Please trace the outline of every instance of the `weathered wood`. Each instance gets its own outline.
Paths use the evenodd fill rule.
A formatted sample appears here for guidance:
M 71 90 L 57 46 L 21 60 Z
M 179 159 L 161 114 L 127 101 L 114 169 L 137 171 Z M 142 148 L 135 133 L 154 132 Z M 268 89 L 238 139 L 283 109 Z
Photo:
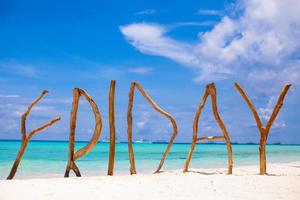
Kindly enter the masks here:
M 62 118 L 58 117 L 57 117 L 49 122 L 33 130 L 27 135 L 26 128 L 26 121 L 27 117 L 30 113 L 35 104 L 37 104 L 48 92 L 47 90 L 43 90 L 39 97 L 33 101 L 21 118 L 21 129 L 22 141 L 21 146 L 10 172 L 7 178 L 8 179 L 13 179 L 13 177 L 14 177 L 20 162 L 23 156 L 27 146 L 32 137 L 39 132 L 51 126 Z
M 127 127 L 128 145 L 128 149 L 130 165 L 130 174 L 136 174 L 135 162 L 134 155 L 133 147 L 132 142 L 132 110 L 133 106 L 134 94 L 135 83 L 131 83 L 130 87 L 129 98 L 128 104 L 127 119 Z
M 109 117 L 110 135 L 110 143 L 109 156 L 108 171 L 108 175 L 113 175 L 114 168 L 115 150 L 115 139 L 116 141 L 115 132 L 115 114 L 114 107 L 115 91 L 115 87 L 116 81 L 114 80 L 112 80 L 110 85 L 109 100 Z
M 248 105 L 253 114 L 254 117 L 258 128 L 261 133 L 263 130 L 263 126 L 259 116 L 255 108 L 250 100 L 242 88 L 236 83 L 234 83 L 235 88 L 236 88 L 243 97 Z
M 79 88 L 74 88 L 73 93 L 73 99 L 71 115 L 70 120 L 70 127 L 69 146 L 68 161 L 64 177 L 69 177 L 69 173 L 71 169 L 72 170 L 74 171 L 77 177 L 81 176 L 79 169 L 75 163 L 76 160 L 81 157 L 87 154 L 97 143 L 100 137 L 102 128 L 102 122 L 100 113 L 98 108 L 96 104 L 90 96 L 83 90 Z M 78 109 L 80 96 L 83 96 L 89 103 L 92 108 L 94 114 L 95 122 L 96 126 L 92 137 L 88 144 L 77 151 L 75 153 L 74 151 L 75 133 L 77 117 L 77 113 Z
M 229 134 L 219 114 L 217 107 L 216 92 L 216 88 L 213 82 L 210 86 L 209 84 L 210 95 L 212 103 L 212 107 L 214 116 L 219 126 L 222 131 L 226 142 L 228 157 L 228 174 L 232 174 L 233 163 L 233 159 L 231 143 L 230 139 Z
M 187 172 L 191 158 L 197 142 L 211 141 L 214 140 L 225 140 L 226 142 L 227 149 L 228 155 L 228 174 L 232 174 L 233 161 L 232 154 L 232 149 L 229 135 L 227 130 L 218 112 L 217 106 L 216 95 L 216 89 L 214 83 L 207 85 L 202 98 L 198 107 L 196 113 L 193 124 L 193 134 L 191 147 L 188 154 L 184 167 L 183 172 Z M 213 113 L 216 121 L 222 132 L 224 136 L 216 136 L 197 138 L 198 132 L 198 121 L 199 121 L 202 110 L 205 105 L 208 96 L 212 97 L 211 98 L 212 106 Z
M 79 174 L 75 172 L 73 165 L 74 161 L 74 149 L 75 135 L 75 131 L 77 118 L 77 114 L 79 102 L 80 95 L 79 90 L 78 88 L 74 88 L 73 91 L 73 97 L 71 113 L 70 118 L 70 129 L 69 142 L 68 161 L 64 177 L 69 177 L 69 173 L 72 168 L 75 173 L 76 173 L 76 176 L 81 176 L 79 171 Z
M 130 166 L 131 164 L 130 170 L 131 174 L 135 174 L 136 172 L 135 166 L 134 163 L 134 155 L 132 145 L 132 109 L 133 105 L 134 89 L 136 87 L 144 97 L 152 106 L 155 110 L 167 118 L 171 123 L 173 128 L 173 132 L 169 142 L 165 150 L 158 166 L 154 173 L 158 173 L 161 169 L 174 141 L 177 135 L 178 130 L 177 129 L 177 125 L 175 119 L 168 113 L 159 107 L 153 100 L 140 85 L 136 82 L 135 82 L 131 84 L 129 96 L 129 100 L 127 117 L 128 125 L 128 145 L 130 161 Z
M 197 138 L 197 142 L 205 142 L 210 141 L 221 140 L 225 140 L 225 137 L 223 136 L 211 136 L 207 137 L 203 137 Z
M 291 84 L 286 84 L 283 88 L 271 115 L 266 125 L 267 126 L 263 126 L 260 118 L 254 106 L 249 98 L 242 88 L 241 88 L 239 84 L 235 83 L 234 84 L 235 87 L 244 99 L 252 112 L 257 124 L 258 129 L 260 133 L 259 157 L 260 167 L 260 174 L 263 175 L 267 174 L 266 161 L 266 145 L 270 129 L 278 114 L 283 104 L 284 99 L 288 91 L 291 86 Z
M 183 172 L 187 172 L 188 170 L 189 165 L 193 152 L 194 151 L 197 140 L 198 128 L 198 121 L 199 121 L 202 110 L 206 102 L 207 98 L 209 95 L 208 85 L 207 85 L 202 98 L 197 109 L 194 119 L 193 124 L 193 132 L 191 148 L 190 149 L 187 157 L 186 160 L 184 167 Z
M 137 83 L 136 82 L 136 86 L 141 93 L 153 107 L 156 111 L 165 116 L 171 123 L 173 128 L 173 132 L 167 147 L 156 170 L 155 173 L 158 173 L 161 169 L 163 165 L 167 155 L 171 148 L 172 144 L 173 144 L 178 132 L 177 127 L 177 125 L 175 119 L 168 113 L 159 107 L 151 98 L 141 86 Z
M 97 143 L 100 137 L 102 128 L 102 122 L 100 113 L 98 107 L 94 101 L 84 90 L 80 89 L 79 88 L 80 94 L 80 95 L 84 97 L 89 103 L 92 108 L 94 115 L 96 127 L 95 128 L 94 133 L 91 139 L 87 145 L 76 152 L 74 154 L 74 160 L 76 160 L 81 157 L 87 154 Z

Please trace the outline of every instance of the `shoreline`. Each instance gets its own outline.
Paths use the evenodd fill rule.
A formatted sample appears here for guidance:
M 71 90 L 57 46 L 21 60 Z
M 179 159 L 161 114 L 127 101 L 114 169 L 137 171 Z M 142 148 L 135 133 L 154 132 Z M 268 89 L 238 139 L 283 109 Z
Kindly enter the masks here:
M 64 178 L 64 170 L 60 173 L 43 173 L 41 172 L 29 175 L 27 174 L 18 174 L 21 172 L 17 172 L 16 177 L 12 180 L 29 180 L 38 179 L 36 180 L 45 179 L 57 179 Z M 193 170 L 204 171 L 224 171 L 224 175 L 227 172 L 226 163 L 221 163 L 223 164 L 218 163 L 217 166 L 209 166 L 196 168 L 192 166 L 189 171 Z M 233 164 L 233 173 L 237 167 L 237 169 L 249 168 L 253 173 L 255 168 L 257 168 L 257 174 L 259 174 L 259 162 L 258 160 L 252 163 L 240 163 L 237 165 Z M 98 171 L 89 172 L 89 171 L 82 170 L 82 178 L 101 177 L 109 176 L 107 174 L 106 164 L 104 170 Z M 278 161 L 274 162 L 270 161 L 267 162 L 267 170 L 269 170 L 269 166 L 276 165 L 291 165 L 295 164 L 300 166 L 300 160 L 294 160 L 292 161 Z M 166 169 L 162 169 L 161 174 L 168 173 L 174 173 L 178 174 L 183 173 L 183 167 L 174 169 L 173 166 L 170 170 L 166 165 Z M 146 169 L 138 170 L 136 175 L 154 175 L 154 167 L 153 170 Z M 115 169 L 114 176 L 130 176 L 129 168 L 128 170 L 117 171 Z M 72 171 L 70 178 L 76 178 L 74 173 Z M 5 180 L 6 175 L 5 177 L 1 177 L 0 182 Z M 300 177 L 300 171 L 299 174 Z
M 190 169 L 188 173 L 182 173 L 182 169 L 169 171 L 156 174 L 119 175 L 113 176 L 108 176 L 104 175 L 98 176 L 94 176 L 63 178 L 53 178 L 55 177 L 44 178 L 5 180 L 0 180 L 0 200 L 29 199 L 62 199 L 64 198 L 77 200 L 82 199 L 150 199 L 206 199 L 294 199 L 300 199 L 300 161 L 295 162 L 281 163 L 271 163 L 266 166 L 270 175 L 259 176 L 259 166 L 254 165 L 244 166 L 237 166 L 233 168 L 233 175 L 226 175 L 227 168 L 208 168 Z

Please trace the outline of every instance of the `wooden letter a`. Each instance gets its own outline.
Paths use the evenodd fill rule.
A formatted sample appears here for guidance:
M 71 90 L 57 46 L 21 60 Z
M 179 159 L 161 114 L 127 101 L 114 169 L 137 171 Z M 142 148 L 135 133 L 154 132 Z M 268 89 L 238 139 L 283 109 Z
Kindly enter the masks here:
M 232 149 L 229 135 L 227 130 L 220 116 L 219 115 L 217 108 L 216 95 L 216 89 L 214 83 L 207 85 L 204 94 L 200 103 L 197 109 L 193 124 L 193 135 L 191 147 L 186 160 L 184 167 L 183 172 L 187 172 L 191 158 L 197 142 L 202 142 L 214 140 L 225 140 L 227 146 L 228 156 L 228 174 L 232 174 L 233 161 L 232 154 Z M 198 123 L 200 116 L 202 110 L 209 95 L 210 95 L 212 104 L 212 108 L 214 116 L 219 126 L 223 133 L 223 136 L 216 136 L 204 137 L 198 138 Z

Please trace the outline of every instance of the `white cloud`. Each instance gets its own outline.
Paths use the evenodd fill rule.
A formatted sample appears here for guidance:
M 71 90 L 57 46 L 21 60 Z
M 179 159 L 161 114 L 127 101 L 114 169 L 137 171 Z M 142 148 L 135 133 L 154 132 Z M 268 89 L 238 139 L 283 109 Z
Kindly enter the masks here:
M 141 23 L 136 24 L 132 24 L 120 27 L 121 31 L 129 42 L 143 53 L 154 55 L 158 55 L 162 56 L 167 57 L 173 60 L 184 64 L 193 65 L 197 65 L 197 59 L 194 55 L 190 53 L 190 49 L 194 48 L 193 46 L 185 43 L 179 42 L 168 37 L 164 35 L 168 30 L 163 26 L 155 24 Z
M 73 98 L 71 97 L 69 98 L 47 98 L 43 99 L 44 104 L 45 103 L 49 103 L 62 104 L 71 104 L 73 100 Z
M 153 69 L 149 67 L 135 67 L 133 68 L 129 68 L 128 72 L 129 71 L 131 73 L 142 74 L 146 74 L 151 72 L 152 70 L 153 72 Z
M 137 113 L 137 116 L 134 129 L 136 129 L 136 133 L 139 135 L 147 134 L 147 132 L 153 132 L 153 128 L 155 127 L 155 123 L 151 122 L 153 123 L 150 122 L 152 117 L 150 112 L 148 111 L 141 111 Z M 153 121 L 155 122 L 154 119 Z
M 3 98 L 1 99 L 14 98 L 20 98 L 20 96 L 18 95 L 4 94 L 0 94 L 0 99 Z
M 0 63 L 0 71 L 2 71 L 6 72 L 20 75 L 30 77 L 36 77 L 37 73 L 34 67 L 30 65 L 25 64 L 21 64 L 14 61 L 15 60 L 11 60 L 6 62 L 2 61 Z
M 137 126 L 139 130 L 144 129 L 145 126 L 147 122 L 145 121 L 140 121 L 136 123 Z
M 252 0 L 248 1 L 241 1 L 236 8 L 234 17 L 224 15 L 220 21 L 209 31 L 197 34 L 199 40 L 197 44 L 192 44 L 174 39 L 168 36 L 168 26 L 146 23 L 136 23 L 120 27 L 121 31 L 129 42 L 142 53 L 166 57 L 174 61 L 194 69 L 197 74 L 196 81 L 214 81 L 227 78 L 233 78 L 242 81 L 261 86 L 263 91 L 269 91 L 270 82 L 275 90 L 287 81 L 296 84 L 300 84 L 300 23 L 299 19 L 300 15 L 300 5 L 298 0 L 289 0 L 285 1 L 275 0 Z
M 208 21 L 197 21 L 181 22 L 177 22 L 168 26 L 171 28 L 176 28 L 186 26 L 208 26 L 208 27 L 212 26 L 216 24 L 216 21 L 211 21 L 212 20 Z
M 266 107 L 257 108 L 259 109 L 257 111 L 261 119 L 262 123 L 264 123 L 266 125 L 274 109 L 275 105 L 277 101 L 276 97 L 275 96 L 271 96 L 268 101 Z M 278 116 L 274 122 L 272 126 L 274 128 L 283 128 L 287 126 L 285 122 Z
M 172 124 L 170 123 L 168 119 L 163 116 L 153 109 L 151 105 L 147 103 L 148 104 L 139 104 L 135 105 L 135 111 L 133 114 L 133 119 L 134 125 L 133 129 L 135 133 L 135 137 L 138 136 L 137 138 L 141 138 L 145 139 L 145 138 L 153 140 L 162 139 L 166 139 L 167 141 L 169 137 L 173 130 Z
M 152 9 L 148 9 L 144 10 L 134 13 L 134 15 L 152 15 L 156 13 L 156 10 Z
M 197 12 L 197 14 L 202 15 L 212 15 L 221 16 L 224 14 L 222 12 L 218 10 L 208 9 L 199 9 Z

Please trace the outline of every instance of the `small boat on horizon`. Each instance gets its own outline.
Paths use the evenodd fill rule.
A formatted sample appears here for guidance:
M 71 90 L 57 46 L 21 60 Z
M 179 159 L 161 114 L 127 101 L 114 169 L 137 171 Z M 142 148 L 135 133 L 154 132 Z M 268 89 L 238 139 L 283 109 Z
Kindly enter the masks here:
M 134 143 L 147 144 L 151 144 L 152 142 L 150 140 L 144 139 L 140 139 L 132 142 Z
M 106 136 L 107 137 L 105 137 L 99 141 L 102 143 L 110 143 L 110 138 Z M 120 143 L 120 142 L 116 137 L 115 143 Z

